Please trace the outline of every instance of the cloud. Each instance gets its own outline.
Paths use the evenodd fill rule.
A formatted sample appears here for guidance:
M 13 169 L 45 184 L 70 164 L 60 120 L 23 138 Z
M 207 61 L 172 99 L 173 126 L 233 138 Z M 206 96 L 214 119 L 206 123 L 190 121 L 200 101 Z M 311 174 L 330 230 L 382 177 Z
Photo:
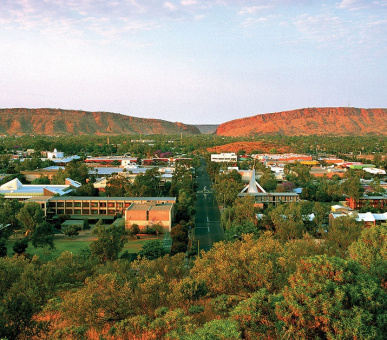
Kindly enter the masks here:
M 3 0 L 0 15 L 0 21 L 2 28 L 12 30 L 34 31 L 54 39 L 69 37 L 81 37 L 93 33 L 93 40 L 98 40 L 98 36 L 105 41 L 106 37 L 114 38 L 129 32 L 143 31 L 159 28 L 171 21 L 179 20 L 194 21 L 203 19 L 208 11 L 207 0 L 200 3 L 195 0 L 169 1 L 147 0 L 41 0 Z
M 253 27 L 259 24 L 265 23 L 270 21 L 278 19 L 284 17 L 281 15 L 268 15 L 270 16 L 262 17 L 249 17 L 244 20 L 241 24 L 242 27 L 247 27 L 245 28 L 252 27 Z
M 237 13 L 240 15 L 251 15 L 263 10 L 265 10 L 270 8 L 273 6 L 267 5 L 263 5 L 261 6 L 256 6 L 244 7 Z
M 303 37 L 316 44 L 321 48 L 329 48 L 346 50 L 359 55 L 367 55 L 370 57 L 376 53 L 380 55 L 387 53 L 387 20 L 385 19 L 373 19 L 367 16 L 355 17 L 345 17 L 322 14 L 313 16 L 305 14 L 298 18 L 294 23 L 299 32 L 302 33 Z
M 366 9 L 375 9 L 383 7 L 387 7 L 387 5 L 386 1 L 381 1 L 361 0 L 343 0 L 336 6 L 341 9 L 345 9 L 353 11 L 356 11 Z
M 181 3 L 181 5 L 185 6 L 189 6 L 198 4 L 198 1 L 194 0 L 183 0 L 179 3 Z

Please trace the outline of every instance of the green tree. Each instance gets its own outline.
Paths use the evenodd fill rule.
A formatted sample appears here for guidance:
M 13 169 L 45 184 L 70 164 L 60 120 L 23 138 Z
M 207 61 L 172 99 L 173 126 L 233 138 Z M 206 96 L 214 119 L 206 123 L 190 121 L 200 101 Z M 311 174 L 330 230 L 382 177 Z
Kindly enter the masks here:
M 136 224 L 132 224 L 129 228 L 129 232 L 130 236 L 137 236 L 135 235 L 139 234 L 140 230 L 139 226 Z
M 235 212 L 233 223 L 238 224 L 236 225 L 241 225 L 247 222 L 250 222 L 254 224 L 256 223 L 256 213 L 254 205 L 255 204 L 255 200 L 253 196 L 247 195 L 246 196 L 237 198 L 235 201 L 233 208 L 234 208 L 234 214 Z
M 43 222 L 44 217 L 44 213 L 39 204 L 35 202 L 28 202 L 24 204 L 24 205 L 16 216 L 17 220 L 20 222 L 23 227 L 24 230 L 28 233 L 32 233 L 39 224 Z
M 167 252 L 164 248 L 161 241 L 159 240 L 150 240 L 145 242 L 142 248 L 139 253 L 140 256 L 148 259 L 151 260 L 161 257 L 167 254 Z
M 13 200 L 3 199 L 5 200 L 0 201 L 0 224 L 10 224 L 12 225 L 8 228 L 15 228 L 19 226 L 19 221 L 16 216 L 23 206 L 23 203 L 15 199 Z M 10 230 L 12 229 L 7 229 Z
M 367 339 L 383 339 L 387 330 L 385 319 L 387 308 L 386 304 L 387 294 L 373 279 L 363 273 L 360 267 L 356 262 L 322 256 L 318 256 L 303 260 L 299 264 L 295 273 L 289 277 L 289 285 L 282 290 L 283 300 L 276 305 L 276 312 L 278 319 L 284 323 L 283 334 L 289 334 L 291 339 L 352 339 L 356 338 Z
M 46 222 L 41 222 L 43 223 L 38 224 L 34 231 L 33 232 L 31 238 L 32 245 L 36 248 L 38 247 L 43 248 L 53 249 L 55 248 L 54 241 L 54 237 L 52 225 Z
M 344 180 L 341 186 L 342 192 L 350 197 L 350 198 L 355 199 L 359 199 L 362 194 L 364 190 L 360 181 L 360 178 L 356 172 L 351 169 L 345 173 L 345 182 Z
M 263 175 L 259 178 L 259 182 L 262 187 L 268 192 L 273 192 L 276 190 L 277 186 L 277 181 L 275 175 L 268 169 L 266 169 L 263 173 Z
M 237 324 L 234 320 L 221 319 L 219 320 L 214 320 L 207 323 L 201 328 L 196 329 L 194 333 L 183 338 L 183 339 L 188 340 L 204 339 L 207 340 L 238 340 L 242 338 Z
M 106 227 L 100 220 L 96 225 L 92 231 L 92 234 L 99 238 L 96 240 L 91 242 L 90 248 L 92 255 L 100 259 L 101 262 L 112 261 L 117 259 L 119 254 L 123 248 L 126 242 L 125 231 L 125 225 L 117 225 L 119 226 L 111 225 Z
M 107 197 L 124 197 L 126 194 L 129 189 L 130 191 L 131 182 L 129 179 L 122 175 L 115 175 L 117 176 L 113 176 L 108 179 L 107 184 L 105 189 Z
M 64 234 L 71 237 L 72 239 L 74 235 L 75 236 L 79 235 L 79 231 L 77 230 L 79 230 L 78 226 L 74 225 L 69 225 L 66 229 L 64 233 L 66 233 Z
M 25 252 L 28 247 L 28 238 L 24 238 L 17 240 L 14 244 L 12 250 L 13 248 L 14 253 L 19 255 L 25 253 Z
M 377 277 L 380 283 L 385 285 L 387 281 L 387 226 L 383 225 L 378 226 L 373 226 L 362 230 L 359 238 L 349 246 L 348 250 L 350 258 L 358 262 L 362 267 L 365 272 Z
M 0 238 L 0 257 L 4 257 L 7 256 L 7 252 L 6 241 L 8 241 L 4 238 Z
M 42 176 L 40 177 L 35 179 L 30 183 L 33 184 L 50 184 L 50 180 L 46 176 Z
M 220 174 L 216 176 L 216 184 L 214 184 L 215 194 L 216 198 L 219 203 L 223 203 L 223 207 L 227 207 L 231 206 L 237 197 L 239 192 L 241 191 L 243 187 L 242 178 L 240 174 L 236 170 L 232 170 L 232 171 L 226 174 Z
M 281 298 L 269 292 L 265 287 L 256 292 L 249 298 L 239 303 L 231 313 L 232 319 L 236 321 L 238 325 L 238 327 L 242 332 L 244 339 L 275 339 L 279 338 L 279 334 L 277 334 L 276 325 L 278 321 L 275 311 L 275 305 Z
M 343 257 L 347 254 L 348 247 L 359 238 L 360 235 L 363 228 L 363 223 L 356 221 L 354 217 L 350 216 L 341 216 L 333 220 L 332 224 L 329 228 L 327 233 L 324 234 L 324 241 L 323 245 L 327 254 L 332 255 Z

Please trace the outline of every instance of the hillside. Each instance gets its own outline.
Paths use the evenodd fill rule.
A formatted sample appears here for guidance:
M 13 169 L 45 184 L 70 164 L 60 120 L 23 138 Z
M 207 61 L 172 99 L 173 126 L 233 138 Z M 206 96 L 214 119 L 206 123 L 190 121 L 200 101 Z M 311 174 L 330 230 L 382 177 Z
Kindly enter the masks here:
M 200 132 L 196 127 L 184 124 L 155 119 L 148 119 L 133 117 L 115 113 L 103 112 L 93 112 L 44 108 L 38 109 L 12 108 L 14 109 L 0 109 L 0 134 L 15 135 L 22 135 L 26 134 L 37 135 L 58 135 L 67 134 L 80 135 L 93 134 L 97 135 L 120 134 L 132 134 L 136 133 L 151 134 L 199 134 Z
M 366 135 L 368 134 L 387 135 L 387 109 L 363 109 L 347 107 L 330 107 L 328 108 L 308 108 L 290 111 L 263 114 L 231 121 L 221 124 L 216 131 L 216 135 L 231 136 L 243 136 L 257 134 L 309 135 Z

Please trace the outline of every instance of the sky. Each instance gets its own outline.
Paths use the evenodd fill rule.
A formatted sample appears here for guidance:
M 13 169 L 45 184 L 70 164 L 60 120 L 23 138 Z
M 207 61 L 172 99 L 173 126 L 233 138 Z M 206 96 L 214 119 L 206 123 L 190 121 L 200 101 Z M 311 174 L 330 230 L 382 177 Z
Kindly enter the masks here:
M 216 124 L 253 115 L 311 107 L 346 106 L 366 108 L 387 108 L 387 0 L 234 0 L 121 0 L 0 0 L 0 108 L 54 108 L 113 112 L 138 117 L 162 119 L 190 124 Z

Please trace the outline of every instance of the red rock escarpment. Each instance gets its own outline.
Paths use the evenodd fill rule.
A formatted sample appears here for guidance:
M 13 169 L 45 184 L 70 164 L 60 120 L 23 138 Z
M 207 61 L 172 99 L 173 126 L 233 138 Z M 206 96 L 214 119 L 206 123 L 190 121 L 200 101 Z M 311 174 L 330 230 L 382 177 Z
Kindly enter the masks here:
M 329 107 L 327 108 L 308 108 L 296 110 L 264 114 L 235 120 L 221 124 L 216 131 L 216 135 L 233 136 L 241 136 L 258 134 L 262 135 L 267 134 L 300 135 L 366 135 L 368 134 L 387 135 L 387 109 L 363 109 L 347 107 Z

